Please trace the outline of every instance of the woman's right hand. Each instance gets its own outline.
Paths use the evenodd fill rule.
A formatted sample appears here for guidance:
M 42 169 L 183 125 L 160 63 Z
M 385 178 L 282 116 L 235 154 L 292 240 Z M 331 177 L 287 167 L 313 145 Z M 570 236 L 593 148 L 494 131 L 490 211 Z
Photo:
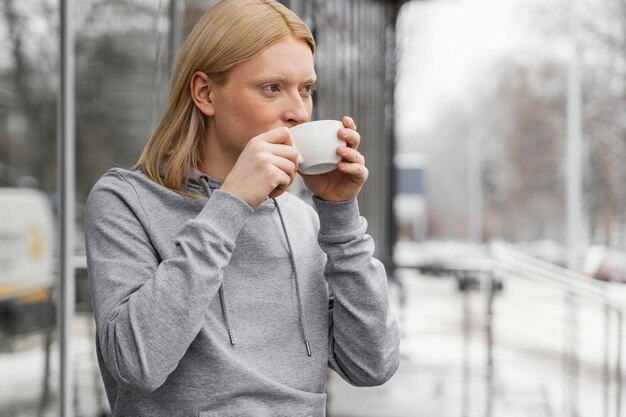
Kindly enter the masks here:
M 282 194 L 287 187 L 293 182 L 297 171 L 298 163 L 298 152 L 294 146 L 289 129 L 285 127 L 278 127 L 255 137 L 249 141 L 239 157 L 233 168 L 223 182 L 221 189 L 239 197 L 255 209 L 267 196 L 276 197 Z

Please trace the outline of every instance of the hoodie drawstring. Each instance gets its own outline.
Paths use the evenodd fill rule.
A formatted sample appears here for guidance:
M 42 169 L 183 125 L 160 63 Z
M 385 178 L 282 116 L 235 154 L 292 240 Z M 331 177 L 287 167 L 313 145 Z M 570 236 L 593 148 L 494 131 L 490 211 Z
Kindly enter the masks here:
M 276 199 L 272 199 L 277 210 L 288 249 L 290 261 L 292 266 L 298 306 L 300 323 L 302 335 L 308 356 L 312 356 L 310 344 L 308 336 L 308 329 L 304 312 L 298 274 L 292 247 L 286 228 L 285 222 L 279 205 Z M 227 302 L 227 298 L 225 292 L 224 281 L 219 287 L 219 294 L 221 307 L 230 342 L 234 347 L 235 343 L 234 334 L 232 330 Z M 201 176 L 199 177 L 208 198 L 210 197 L 212 191 L 205 177 Z
M 276 199 L 272 198 L 277 209 L 279 216 L 283 232 L 287 243 L 289 255 L 292 266 L 297 298 L 300 320 L 302 334 L 307 352 L 308 356 L 312 356 L 308 335 L 307 325 L 306 324 L 306 318 L 303 310 L 303 306 L 299 282 L 299 279 L 296 266 L 295 259 L 283 216 L 279 205 Z
M 222 283 L 219 289 L 219 293 L 222 311 L 226 325 L 231 344 L 234 346 L 235 344 L 234 336 L 231 328 L 226 299 L 224 287 L 224 284 Z

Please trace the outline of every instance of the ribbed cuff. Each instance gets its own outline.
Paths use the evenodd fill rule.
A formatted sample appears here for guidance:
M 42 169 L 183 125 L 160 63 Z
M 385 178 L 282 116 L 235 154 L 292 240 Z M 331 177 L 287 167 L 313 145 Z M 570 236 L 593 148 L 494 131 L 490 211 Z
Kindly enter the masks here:
M 340 235 L 357 230 L 361 225 L 361 221 L 357 199 L 338 202 L 329 202 L 313 196 L 313 202 L 318 214 L 320 222 L 320 234 L 325 235 Z
M 196 218 L 198 220 L 208 221 L 221 232 L 228 237 L 235 241 L 247 218 L 254 213 L 254 209 L 243 200 L 228 192 L 218 189 L 213 191 L 208 201 Z

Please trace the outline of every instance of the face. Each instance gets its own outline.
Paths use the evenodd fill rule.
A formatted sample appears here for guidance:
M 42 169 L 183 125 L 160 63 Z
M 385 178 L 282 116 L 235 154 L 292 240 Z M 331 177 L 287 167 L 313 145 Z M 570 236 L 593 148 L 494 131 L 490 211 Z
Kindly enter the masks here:
M 235 66 L 228 75 L 226 82 L 222 85 L 211 84 L 209 96 L 212 106 L 208 135 L 209 146 L 213 152 L 222 152 L 227 159 L 237 158 L 249 140 L 258 135 L 274 128 L 283 126 L 290 127 L 309 121 L 312 111 L 312 92 L 316 78 L 311 50 L 305 41 L 289 37 L 272 44 L 259 54 Z

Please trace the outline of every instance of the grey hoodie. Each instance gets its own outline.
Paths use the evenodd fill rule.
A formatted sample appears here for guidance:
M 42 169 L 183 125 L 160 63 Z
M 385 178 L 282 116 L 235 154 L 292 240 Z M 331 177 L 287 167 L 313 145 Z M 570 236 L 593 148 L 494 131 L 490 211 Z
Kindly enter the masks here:
M 313 199 L 316 210 L 289 193 L 265 201 L 255 210 L 238 197 L 219 189 L 220 182 L 196 171 L 188 182 L 189 191 L 203 195 L 203 199 L 182 196 L 154 183 L 139 170 L 110 169 L 92 189 L 86 205 L 85 232 L 93 305 L 97 329 L 96 346 L 100 368 L 113 416 L 323 416 L 325 412 L 327 366 L 356 386 L 381 385 L 393 375 L 399 364 L 399 333 L 397 323 L 389 308 L 386 275 L 382 264 L 373 257 L 374 245 L 355 201 L 334 203 Z

